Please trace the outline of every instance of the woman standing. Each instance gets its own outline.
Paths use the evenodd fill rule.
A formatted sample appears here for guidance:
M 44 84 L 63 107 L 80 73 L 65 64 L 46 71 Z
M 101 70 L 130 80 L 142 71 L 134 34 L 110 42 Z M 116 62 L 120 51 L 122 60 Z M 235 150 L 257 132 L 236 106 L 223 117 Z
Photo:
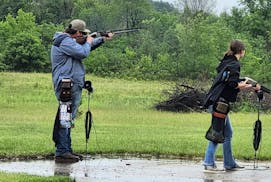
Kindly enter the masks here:
M 221 130 L 221 135 L 215 131 L 217 136 L 221 136 L 217 143 L 216 137 L 209 139 L 206 134 L 206 138 L 211 141 L 209 141 L 206 151 L 203 165 L 205 170 L 217 170 L 215 162 L 215 153 L 219 142 L 223 144 L 223 152 L 224 166 L 225 170 L 233 170 L 237 168 L 243 168 L 235 162 L 232 152 L 231 145 L 232 135 L 233 133 L 229 116 L 228 114 L 229 110 L 229 102 L 236 102 L 238 91 L 252 88 L 252 84 L 247 84 L 246 81 L 240 81 L 240 59 L 244 57 L 245 53 L 245 47 L 243 43 L 239 40 L 232 40 L 228 50 L 225 54 L 217 68 L 217 77 L 208 93 L 206 98 L 205 105 L 209 110 L 212 114 L 212 126 L 215 125 L 216 129 Z M 257 85 L 254 89 L 259 90 L 261 85 Z

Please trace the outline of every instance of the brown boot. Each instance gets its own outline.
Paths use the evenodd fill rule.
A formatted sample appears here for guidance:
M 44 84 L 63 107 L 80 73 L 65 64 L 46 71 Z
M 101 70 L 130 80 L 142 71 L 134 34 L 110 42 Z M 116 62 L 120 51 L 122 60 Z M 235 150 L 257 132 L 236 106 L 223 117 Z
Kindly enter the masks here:
M 79 160 L 83 160 L 84 156 L 80 154 L 72 152 L 72 155 L 74 155 L 80 158 L 79 159 Z
M 80 158 L 79 157 L 74 155 L 70 153 L 66 153 L 59 156 L 56 156 L 55 158 L 55 162 L 58 163 L 73 163 L 78 162 Z

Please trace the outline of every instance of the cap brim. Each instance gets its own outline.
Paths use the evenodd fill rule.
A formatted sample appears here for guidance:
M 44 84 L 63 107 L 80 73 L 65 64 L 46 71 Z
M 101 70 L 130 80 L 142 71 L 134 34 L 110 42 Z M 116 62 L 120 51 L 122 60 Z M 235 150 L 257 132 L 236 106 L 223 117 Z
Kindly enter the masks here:
M 92 32 L 88 29 L 83 29 L 85 30 L 81 32 L 90 33 Z

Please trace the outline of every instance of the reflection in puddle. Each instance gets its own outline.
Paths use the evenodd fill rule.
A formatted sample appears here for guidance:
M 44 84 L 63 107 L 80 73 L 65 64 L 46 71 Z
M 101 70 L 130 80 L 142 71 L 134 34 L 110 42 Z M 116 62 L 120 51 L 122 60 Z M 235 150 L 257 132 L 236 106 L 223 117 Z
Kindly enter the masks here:
M 0 171 L 15 173 L 25 173 L 34 175 L 45 176 L 61 175 L 70 176 L 70 178 L 80 182 L 89 181 L 95 182 L 96 181 L 102 182 L 113 181 L 127 181 L 131 182 L 136 181 L 168 181 L 175 182 L 173 181 L 192 182 L 211 182 L 240 181 L 258 181 L 262 182 L 269 181 L 271 175 L 270 170 L 252 170 L 252 164 L 243 163 L 246 167 L 247 170 L 232 172 L 223 172 L 214 174 L 208 173 L 209 174 L 203 172 L 203 168 L 200 162 L 195 161 L 173 160 L 158 160 L 150 159 L 152 160 L 142 159 L 115 159 L 99 158 L 97 159 L 90 159 L 71 164 L 57 163 L 53 161 L 46 161 L 42 160 L 23 162 L 0 162 Z M 223 163 L 217 163 L 221 167 Z
M 55 163 L 54 166 L 54 173 L 55 177 L 57 175 L 67 176 L 71 176 L 70 175 L 72 172 L 72 164 L 67 164 Z

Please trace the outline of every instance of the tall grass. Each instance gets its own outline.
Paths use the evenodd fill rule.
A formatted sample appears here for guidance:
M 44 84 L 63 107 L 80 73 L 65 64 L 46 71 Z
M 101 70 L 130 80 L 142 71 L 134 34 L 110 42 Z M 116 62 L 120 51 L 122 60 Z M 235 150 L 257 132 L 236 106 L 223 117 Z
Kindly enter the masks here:
M 94 122 L 94 127 L 92 130 L 89 142 L 89 152 L 92 154 L 116 154 L 121 155 L 125 154 L 138 155 L 146 154 L 155 156 L 194 157 L 203 157 L 205 150 L 208 141 L 204 137 L 206 131 L 210 123 L 210 115 L 207 113 L 174 113 L 157 111 L 153 109 L 153 104 L 162 99 L 161 91 L 170 87 L 173 83 L 168 83 L 156 81 L 131 81 L 96 77 L 92 75 L 87 75 L 87 79 L 91 79 L 95 91 L 91 95 L 90 104 Z M 58 103 L 55 98 L 52 86 L 51 78 L 51 74 L 25 73 L 0 73 L 0 155 L 3 157 L 10 157 L 35 155 L 53 155 L 54 151 L 54 144 L 51 139 L 54 119 Z M 252 143 L 253 123 L 257 118 L 257 113 L 231 113 L 232 125 L 234 129 L 233 150 L 236 158 L 245 159 L 253 159 L 254 153 Z M 79 110 L 80 114 L 76 121 L 75 127 L 72 132 L 73 149 L 77 152 L 84 153 L 85 149 L 84 118 L 84 112 L 87 111 L 87 92 L 84 91 L 82 97 L 82 103 Z M 259 155 L 261 159 L 270 159 L 271 137 L 270 135 L 271 119 L 270 115 L 265 114 L 261 114 L 261 119 L 263 122 L 263 137 Z M 221 148 L 219 148 L 218 157 L 222 156 Z

